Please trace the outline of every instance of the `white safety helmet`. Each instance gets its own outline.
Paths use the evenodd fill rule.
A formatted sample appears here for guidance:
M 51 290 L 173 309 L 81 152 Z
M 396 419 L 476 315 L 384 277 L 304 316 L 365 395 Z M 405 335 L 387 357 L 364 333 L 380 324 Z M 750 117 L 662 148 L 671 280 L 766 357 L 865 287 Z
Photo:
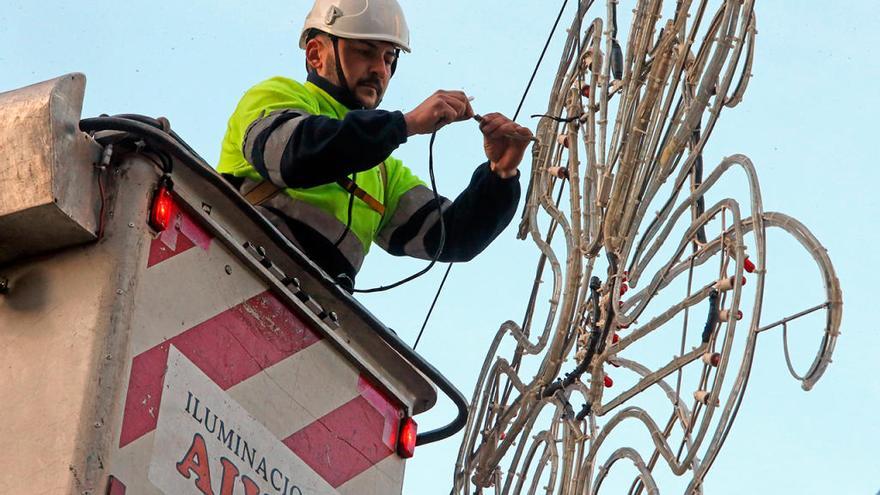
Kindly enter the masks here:
M 316 0 L 306 19 L 300 37 L 300 48 L 305 48 L 309 32 L 314 29 L 340 38 L 382 41 L 389 42 L 406 52 L 410 52 L 408 27 L 401 7 L 396 0 Z

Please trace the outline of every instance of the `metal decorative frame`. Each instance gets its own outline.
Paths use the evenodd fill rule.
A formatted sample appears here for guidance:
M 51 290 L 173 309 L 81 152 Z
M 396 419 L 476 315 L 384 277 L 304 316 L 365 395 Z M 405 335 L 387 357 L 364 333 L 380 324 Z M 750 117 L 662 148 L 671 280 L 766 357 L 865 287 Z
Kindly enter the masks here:
M 579 0 L 546 112 L 538 124 L 532 174 L 519 237 L 531 238 L 541 252 L 535 280 L 523 323 L 504 322 L 492 343 L 477 382 L 454 476 L 453 493 L 519 493 L 598 494 L 617 461 L 630 460 L 637 473 L 627 493 L 659 493 L 655 472 L 661 458 L 674 475 L 687 478 L 686 494 L 703 493 L 703 482 L 730 431 L 746 389 L 758 338 L 764 332 L 782 327 L 787 367 L 808 391 L 823 374 L 834 350 L 842 315 L 842 292 L 824 247 L 800 222 L 784 214 L 764 211 L 755 167 L 745 155 L 729 156 L 703 177 L 703 150 L 723 109 L 738 106 L 748 86 L 755 49 L 756 23 L 753 0 L 636 0 L 624 50 L 618 38 L 618 0 L 607 0 L 603 15 L 588 21 L 597 1 Z M 816 262 L 824 283 L 825 301 L 767 325 L 761 325 L 766 269 L 766 232 L 773 227 L 793 237 Z M 820 346 L 812 365 L 804 374 L 797 373 L 788 352 L 788 325 L 794 320 L 819 311 L 826 313 Z M 681 332 L 673 359 L 652 365 L 641 362 L 645 340 Z M 651 440 L 641 447 L 621 447 L 608 454 L 603 447 L 621 425 L 633 422 L 646 431 Z M 737 183 L 730 169 L 744 170 L 749 194 L 746 206 L 727 196 L 706 207 L 706 196 L 723 189 L 718 180 Z M 606 398 L 612 382 L 609 365 L 631 383 L 621 392 Z M 658 389 L 670 403 L 641 402 L 637 399 Z M 501 347 L 512 339 L 510 360 L 501 356 Z M 746 282 L 754 295 L 750 305 L 744 298 Z M 546 308 L 537 303 L 540 293 L 550 297 Z M 542 326 L 536 313 L 547 309 Z M 741 323 L 744 308 L 750 319 Z

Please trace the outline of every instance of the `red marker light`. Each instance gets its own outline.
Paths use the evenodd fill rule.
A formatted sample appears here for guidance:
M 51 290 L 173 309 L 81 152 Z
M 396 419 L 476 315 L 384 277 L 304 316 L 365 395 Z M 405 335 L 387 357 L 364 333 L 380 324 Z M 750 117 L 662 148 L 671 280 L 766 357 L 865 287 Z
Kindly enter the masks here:
M 750 260 L 747 256 L 744 260 L 744 270 L 749 273 L 753 273 L 756 267 L 755 267 L 754 263 L 750 261 Z
M 581 95 L 584 97 L 589 98 L 590 96 L 590 84 L 586 84 L 582 86 L 581 91 Z
M 607 388 L 609 388 L 613 386 L 613 380 L 610 376 L 606 375 L 605 374 L 604 381 L 604 386 Z
M 612 338 L 612 344 L 616 344 L 618 343 L 620 339 L 619 335 L 615 333 Z
M 161 232 L 167 229 L 170 224 L 174 208 L 174 203 L 171 195 L 172 185 L 170 178 L 163 177 L 153 196 L 149 219 L 149 225 L 156 231 Z
M 413 458 L 417 437 L 417 423 L 410 417 L 403 419 L 401 426 L 398 443 L 398 455 L 404 459 Z
M 629 289 L 628 285 L 625 282 L 621 284 L 620 289 L 620 296 L 623 296 Z

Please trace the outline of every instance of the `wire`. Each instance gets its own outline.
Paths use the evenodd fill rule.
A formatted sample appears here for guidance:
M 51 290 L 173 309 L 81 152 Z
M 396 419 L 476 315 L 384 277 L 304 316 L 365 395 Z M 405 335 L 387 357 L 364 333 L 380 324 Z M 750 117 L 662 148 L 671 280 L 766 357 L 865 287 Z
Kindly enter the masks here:
M 554 116 L 546 114 L 534 114 L 529 117 L 532 118 L 547 118 L 557 122 L 564 123 L 570 123 L 576 121 L 581 118 L 582 115 L 577 115 L 566 118 Z
M 549 34 L 535 67 L 518 105 L 512 120 L 517 119 L 544 58 L 566 7 L 568 0 L 564 0 L 559 12 Z M 453 264 L 450 263 L 438 288 L 432 303 L 427 313 L 421 329 L 415 342 L 414 349 L 418 343 L 430 318 L 452 268 Z M 527 199 L 530 193 L 530 187 L 526 195 Z
M 102 168 L 102 169 L 98 171 L 97 183 L 98 181 L 101 205 L 100 203 L 99 222 L 97 234 L 98 239 L 103 239 L 106 225 L 106 206 L 107 200 L 104 182 L 104 169 Z
M 442 289 L 454 263 L 450 263 L 447 268 L 442 280 L 424 320 L 416 340 L 413 346 L 414 351 L 417 347 L 431 315 L 440 295 Z
M 439 195 L 437 190 L 433 160 L 433 148 L 437 132 L 436 129 L 431 135 L 429 143 L 429 172 L 434 199 L 440 225 L 440 238 L 438 246 L 428 266 L 416 273 L 394 283 L 386 286 L 382 286 L 369 289 L 353 289 L 352 293 L 372 293 L 383 292 L 398 287 L 419 277 L 431 270 L 438 260 L 445 246 L 446 238 L 446 227 Z
M 514 115 L 513 120 L 516 120 L 520 112 L 542 62 L 558 26 L 567 4 L 569 0 L 565 0 L 562 5 L 541 53 L 520 101 Z
M 354 193 L 355 187 L 353 187 L 349 190 L 349 199 L 347 211 L 347 219 L 346 226 L 344 230 L 334 244 L 334 247 L 338 247 L 341 243 L 346 237 L 350 231 L 352 223 L 353 209 L 355 195 Z M 356 186 L 357 173 L 353 173 L 351 179 L 352 183 Z

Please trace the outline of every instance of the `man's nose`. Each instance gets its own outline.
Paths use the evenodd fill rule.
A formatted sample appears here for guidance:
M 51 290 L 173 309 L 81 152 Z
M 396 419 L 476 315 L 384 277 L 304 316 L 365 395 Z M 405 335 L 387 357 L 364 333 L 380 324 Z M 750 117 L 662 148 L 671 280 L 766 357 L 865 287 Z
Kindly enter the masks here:
M 384 57 L 382 57 L 377 59 L 373 59 L 371 67 L 372 72 L 378 76 L 384 81 L 388 80 L 390 76 L 390 68 L 385 62 Z

